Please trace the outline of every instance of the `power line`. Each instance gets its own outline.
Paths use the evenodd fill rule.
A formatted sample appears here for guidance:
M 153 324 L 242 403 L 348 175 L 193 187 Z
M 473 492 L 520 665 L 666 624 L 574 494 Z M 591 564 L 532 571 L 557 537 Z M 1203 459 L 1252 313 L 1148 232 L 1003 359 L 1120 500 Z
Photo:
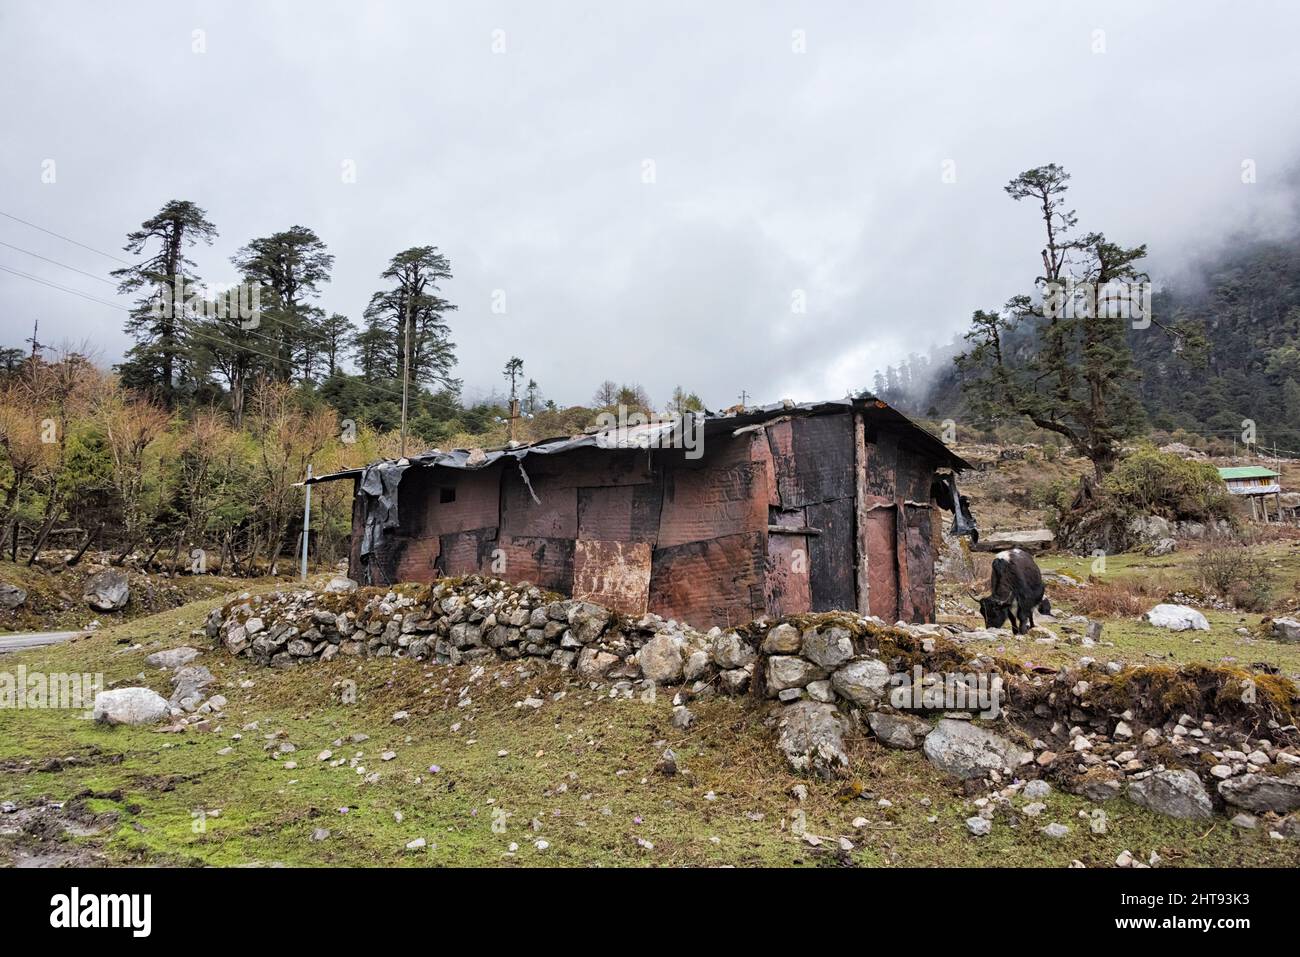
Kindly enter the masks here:
M 0 245 L 70 270 L 85 276 L 110 285 L 116 288 L 117 284 L 106 278 L 59 261 L 0 240 Z
M 132 263 L 113 254 L 108 253 L 41 226 L 0 210 L 0 215 L 32 228 L 48 234 L 82 248 L 113 260 L 127 266 L 132 266 Z
M 0 264 L 0 269 L 31 281 L 75 295 L 87 300 L 114 308 L 129 313 L 130 309 L 119 304 L 98 298 L 92 295 L 76 289 Z
M 135 310 L 96 297 L 79 290 L 56 283 L 0 264 L 0 269 L 49 287 L 75 295 L 81 298 L 130 313 Z M 203 332 L 195 332 L 192 328 L 184 333 L 193 338 L 198 338 L 277 362 L 284 362 L 285 358 Z M 134 265 L 125 260 L 0 210 L 1 215 L 13 220 L 129 266 Z M 2 241 L 2 245 L 115 286 L 111 281 L 74 267 Z M 398 397 L 402 396 L 401 391 L 366 382 L 367 388 Z M 242 331 L 277 345 L 277 340 L 251 330 Z M 179 321 L 193 325 L 193 321 L 181 316 Z
M 229 347 L 239 351 L 263 357 L 276 362 L 284 362 L 284 357 L 257 350 L 245 345 L 204 332 L 197 332 L 190 328 L 183 333 L 192 338 L 204 339 L 210 342 Z M 389 394 L 399 399 L 402 395 L 401 391 L 384 387 L 372 382 L 365 382 L 366 388 Z M 271 342 L 277 341 L 266 336 L 247 330 L 242 330 Z M 182 325 L 193 325 L 193 320 L 182 320 Z

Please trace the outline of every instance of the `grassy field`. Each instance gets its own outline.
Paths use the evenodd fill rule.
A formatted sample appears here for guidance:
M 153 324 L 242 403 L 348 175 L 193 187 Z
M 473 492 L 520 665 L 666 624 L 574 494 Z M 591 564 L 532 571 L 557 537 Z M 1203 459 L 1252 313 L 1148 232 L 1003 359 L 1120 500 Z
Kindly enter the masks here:
M 1295 865 L 1300 859 L 1296 843 L 1271 840 L 1263 830 L 1239 831 L 1225 821 L 1181 823 L 1119 800 L 1106 804 L 1107 833 L 1090 832 L 1087 800 L 1053 791 L 1040 817 L 1001 812 L 989 837 L 971 837 L 963 823 L 976 809 L 957 782 L 943 777 L 917 753 L 890 751 L 852 735 L 853 780 L 826 782 L 794 776 L 778 755 L 766 704 L 721 698 L 692 703 L 698 721 L 687 731 L 672 727 L 670 692 L 651 701 L 612 699 L 548 667 L 501 662 L 482 670 L 389 659 L 339 659 L 290 671 L 264 670 L 210 649 L 201 658 L 230 702 L 218 728 L 180 733 L 97 726 L 73 711 L 0 711 L 0 801 L 12 801 L 19 811 L 0 816 L 0 860 L 11 864 L 346 865 L 438 866 L 681 865 L 869 866 L 1111 865 L 1123 849 L 1145 861 L 1154 850 L 1169 865 Z M 203 601 L 104 629 L 93 636 L 0 659 L 0 669 L 102 672 L 107 683 L 145 684 L 167 695 L 166 674 L 143 663 L 148 652 L 189 643 L 207 650 L 206 639 L 190 636 L 214 602 Z M 1053 840 L 1037 830 L 1051 821 L 1067 824 L 1070 836 Z M 668 776 L 659 766 L 666 747 L 677 753 L 678 773 Z M 526 696 L 543 700 L 540 709 L 520 706 Z M 402 724 L 390 718 L 403 709 L 411 716 Z
M 1045 574 L 1055 572 L 1089 585 L 1085 588 L 1071 588 L 1049 581 L 1046 591 L 1058 619 L 1078 613 L 1104 621 L 1101 644 L 1090 648 L 1077 643 L 1084 629 L 1037 615 L 1035 621 L 1062 639 L 1052 644 L 1036 642 L 1037 635 L 1014 637 L 1004 629 L 1005 641 L 977 643 L 1027 664 L 1067 665 L 1085 656 L 1132 665 L 1189 662 L 1222 663 L 1249 666 L 1264 664 L 1300 680 L 1300 646 L 1268 639 L 1267 614 L 1202 608 L 1212 631 L 1173 632 L 1146 624 L 1137 613 L 1127 616 L 1093 613 L 1090 592 L 1098 588 L 1134 594 L 1135 608 L 1148 608 L 1180 592 L 1193 593 L 1198 589 L 1195 550 L 1188 549 L 1157 558 L 1134 553 L 1107 556 L 1102 572 L 1093 572 L 1094 559 L 1063 554 L 1040 556 L 1037 561 Z M 1255 545 L 1254 552 L 1266 558 L 1274 578 L 1275 614 L 1292 613 L 1300 594 L 1300 542 L 1281 540 Z M 970 589 L 980 590 L 986 583 L 991 555 L 978 555 L 975 585 L 940 584 L 950 610 L 959 601 L 965 613 L 940 614 L 940 620 L 981 626 L 977 604 L 970 596 Z

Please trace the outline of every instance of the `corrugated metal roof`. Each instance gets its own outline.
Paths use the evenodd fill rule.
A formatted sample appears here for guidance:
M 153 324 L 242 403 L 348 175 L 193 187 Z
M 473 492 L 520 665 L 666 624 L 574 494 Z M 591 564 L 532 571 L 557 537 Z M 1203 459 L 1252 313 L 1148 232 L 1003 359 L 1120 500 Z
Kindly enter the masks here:
M 362 468 L 348 469 L 311 478 L 308 484 L 358 477 L 374 466 L 437 466 L 467 470 L 480 469 L 506 457 L 521 460 L 530 455 L 556 455 L 582 448 L 594 447 L 607 449 L 672 448 L 673 434 L 681 423 L 671 420 L 583 434 L 576 436 L 551 438 L 509 447 L 487 450 L 458 449 L 445 452 L 435 450 L 399 460 L 387 460 Z M 817 415 L 858 407 L 876 424 L 904 431 L 925 451 L 933 455 L 942 466 L 960 470 L 972 468 L 970 464 L 947 448 L 941 440 L 886 403 L 873 397 L 854 399 L 849 398 L 797 404 L 789 402 L 749 408 L 731 413 L 695 413 L 702 422 L 702 433 L 706 443 L 708 436 L 760 424 L 786 416 Z
M 1279 473 L 1260 466 L 1243 466 L 1239 467 L 1227 467 L 1217 469 L 1222 480 L 1234 480 L 1256 478 L 1271 478 L 1278 477 Z

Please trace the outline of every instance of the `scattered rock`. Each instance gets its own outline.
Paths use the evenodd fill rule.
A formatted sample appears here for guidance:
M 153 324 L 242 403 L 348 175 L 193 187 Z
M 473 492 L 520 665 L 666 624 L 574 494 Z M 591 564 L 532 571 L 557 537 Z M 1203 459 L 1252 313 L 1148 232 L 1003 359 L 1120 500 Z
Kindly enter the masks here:
M 1094 770 L 1075 780 L 1070 789 L 1075 793 L 1080 795 L 1095 803 L 1104 803 L 1118 796 L 1122 789 L 1122 782 L 1119 776 L 1111 772 L 1103 770 Z
M 724 632 L 714 640 L 712 648 L 712 655 L 714 663 L 721 669 L 739 669 L 754 662 L 757 656 L 753 647 L 744 639 L 734 632 Z
M 727 693 L 733 695 L 740 695 L 745 693 L 748 689 L 752 675 L 751 671 L 745 668 L 722 671 L 719 676 L 722 688 Z
M 801 650 L 801 655 L 821 667 L 832 670 L 849 661 L 854 655 L 852 639 L 848 630 L 840 626 L 831 625 L 826 627 L 810 629 L 803 634 Z
M 141 725 L 155 723 L 169 716 L 171 712 L 167 700 L 148 688 L 133 687 L 102 691 L 97 694 L 92 707 L 93 718 L 99 722 L 116 725 Z
M 173 691 L 169 703 L 186 711 L 195 711 L 203 701 L 206 687 L 214 681 L 214 677 L 206 667 L 192 664 L 180 667 L 171 676 Z
M 974 546 L 975 550 L 983 552 L 997 552 L 1017 548 L 1032 552 L 1040 551 L 1050 548 L 1056 538 L 1049 529 L 1041 528 L 1018 531 L 982 531 L 978 544 Z
M 831 678 L 833 687 L 839 694 L 863 708 L 872 709 L 878 706 L 887 699 L 890 687 L 891 672 L 884 662 L 874 659 L 861 659 L 845 665 L 836 671 Z
M 776 696 L 780 691 L 792 688 L 801 688 L 809 682 L 826 678 L 828 673 L 803 657 L 775 655 L 768 658 L 765 667 L 768 696 Z
M 801 644 L 801 636 L 799 630 L 789 623 L 781 623 L 770 629 L 767 633 L 760 647 L 765 655 L 781 655 L 798 654 Z
M 983 817 L 978 816 L 974 816 L 966 819 L 965 823 L 968 830 L 973 836 L 986 836 L 991 832 L 992 826 L 991 821 Z
M 1052 788 L 1048 782 L 1040 779 L 1035 779 L 1026 783 L 1021 793 L 1026 798 L 1033 800 L 1038 800 L 1047 797 L 1051 792 Z
M 844 749 L 843 736 L 847 731 L 849 722 L 833 705 L 807 701 L 801 701 L 785 708 L 779 723 L 778 746 L 793 769 L 802 772 L 812 772 L 822 777 L 831 777 L 848 769 L 849 759 Z
M 1003 737 L 966 721 L 942 719 L 925 739 L 923 749 L 927 758 L 943 771 L 964 779 L 984 776 L 989 770 L 1009 774 L 1022 764 L 1032 760 L 1032 754 Z
M 1199 776 L 1189 770 L 1171 770 L 1160 771 L 1140 780 L 1130 781 L 1127 791 L 1128 798 L 1135 803 L 1148 809 L 1171 817 L 1186 819 L 1210 818 L 1213 812 L 1212 802 Z
M 159 668 L 176 669 L 182 667 L 199 656 L 200 652 L 195 648 L 185 646 L 153 653 L 146 657 L 146 664 Z
M 876 738 L 887 747 L 910 750 L 921 747 L 922 743 L 931 730 L 931 724 L 915 716 L 907 714 L 892 714 L 881 712 L 870 712 L 867 717 L 872 731 Z
M 0 582 L 0 610 L 13 610 L 21 606 L 27 598 L 27 592 L 21 587 L 5 582 Z
M 1144 615 L 1144 619 L 1153 626 L 1175 631 L 1193 630 L 1210 631 L 1210 626 L 1204 615 L 1195 609 L 1182 605 L 1162 603 L 1155 606 Z
M 578 673 L 585 679 L 591 681 L 603 680 L 612 668 L 620 662 L 618 656 L 587 645 L 579 654 L 576 665 Z
M 117 611 L 125 607 L 129 600 L 130 591 L 127 575 L 119 569 L 111 568 L 97 572 L 88 579 L 83 589 L 83 600 L 93 609 L 103 612 Z
M 661 684 L 671 683 L 681 680 L 684 672 L 683 649 L 684 642 L 680 636 L 673 634 L 659 634 L 652 638 L 642 647 L 639 656 L 642 673 L 646 679 Z
M 1152 557 L 1161 557 L 1172 553 L 1177 550 L 1177 541 L 1173 538 L 1168 537 L 1157 540 L 1147 547 L 1147 554 Z
M 1286 642 L 1300 642 L 1300 620 L 1289 617 L 1281 617 L 1273 620 L 1271 627 L 1271 636 L 1276 640 Z
M 1258 813 L 1271 812 L 1284 815 L 1300 808 L 1300 772 L 1294 772 L 1286 776 L 1252 773 L 1221 781 L 1218 785 L 1219 793 L 1227 804 Z

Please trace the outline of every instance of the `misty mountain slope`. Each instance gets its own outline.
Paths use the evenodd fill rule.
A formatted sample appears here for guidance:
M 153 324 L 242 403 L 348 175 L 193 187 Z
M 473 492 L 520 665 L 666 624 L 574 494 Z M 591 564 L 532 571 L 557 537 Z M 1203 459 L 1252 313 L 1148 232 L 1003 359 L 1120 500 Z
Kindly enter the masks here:
M 1245 419 L 1254 421 L 1260 446 L 1300 452 L 1300 239 L 1244 244 L 1202 263 L 1197 281 L 1166 288 L 1153 297 L 1153 312 L 1159 325 L 1128 332 L 1140 378 L 1138 390 L 1151 429 L 1181 429 L 1229 441 L 1243 432 Z M 877 377 L 876 386 L 881 397 L 914 414 L 961 419 L 967 410 L 953 356 L 961 347 L 948 342 Z M 1039 345 L 1033 329 L 1022 326 L 1006 335 L 1005 344 L 1015 355 L 1031 354 Z
M 1227 438 L 1242 431 L 1245 418 L 1255 421 L 1260 444 L 1300 451 L 1300 239 L 1282 243 L 1257 243 L 1238 248 L 1206 265 L 1202 286 L 1194 289 L 1172 289 L 1155 296 L 1154 311 L 1163 321 L 1190 325 L 1203 335 L 1207 347 L 1203 363 L 1178 357 L 1170 338 L 1154 329 L 1132 331 L 1129 338 L 1143 376 L 1139 389 L 1152 426 L 1212 433 Z

